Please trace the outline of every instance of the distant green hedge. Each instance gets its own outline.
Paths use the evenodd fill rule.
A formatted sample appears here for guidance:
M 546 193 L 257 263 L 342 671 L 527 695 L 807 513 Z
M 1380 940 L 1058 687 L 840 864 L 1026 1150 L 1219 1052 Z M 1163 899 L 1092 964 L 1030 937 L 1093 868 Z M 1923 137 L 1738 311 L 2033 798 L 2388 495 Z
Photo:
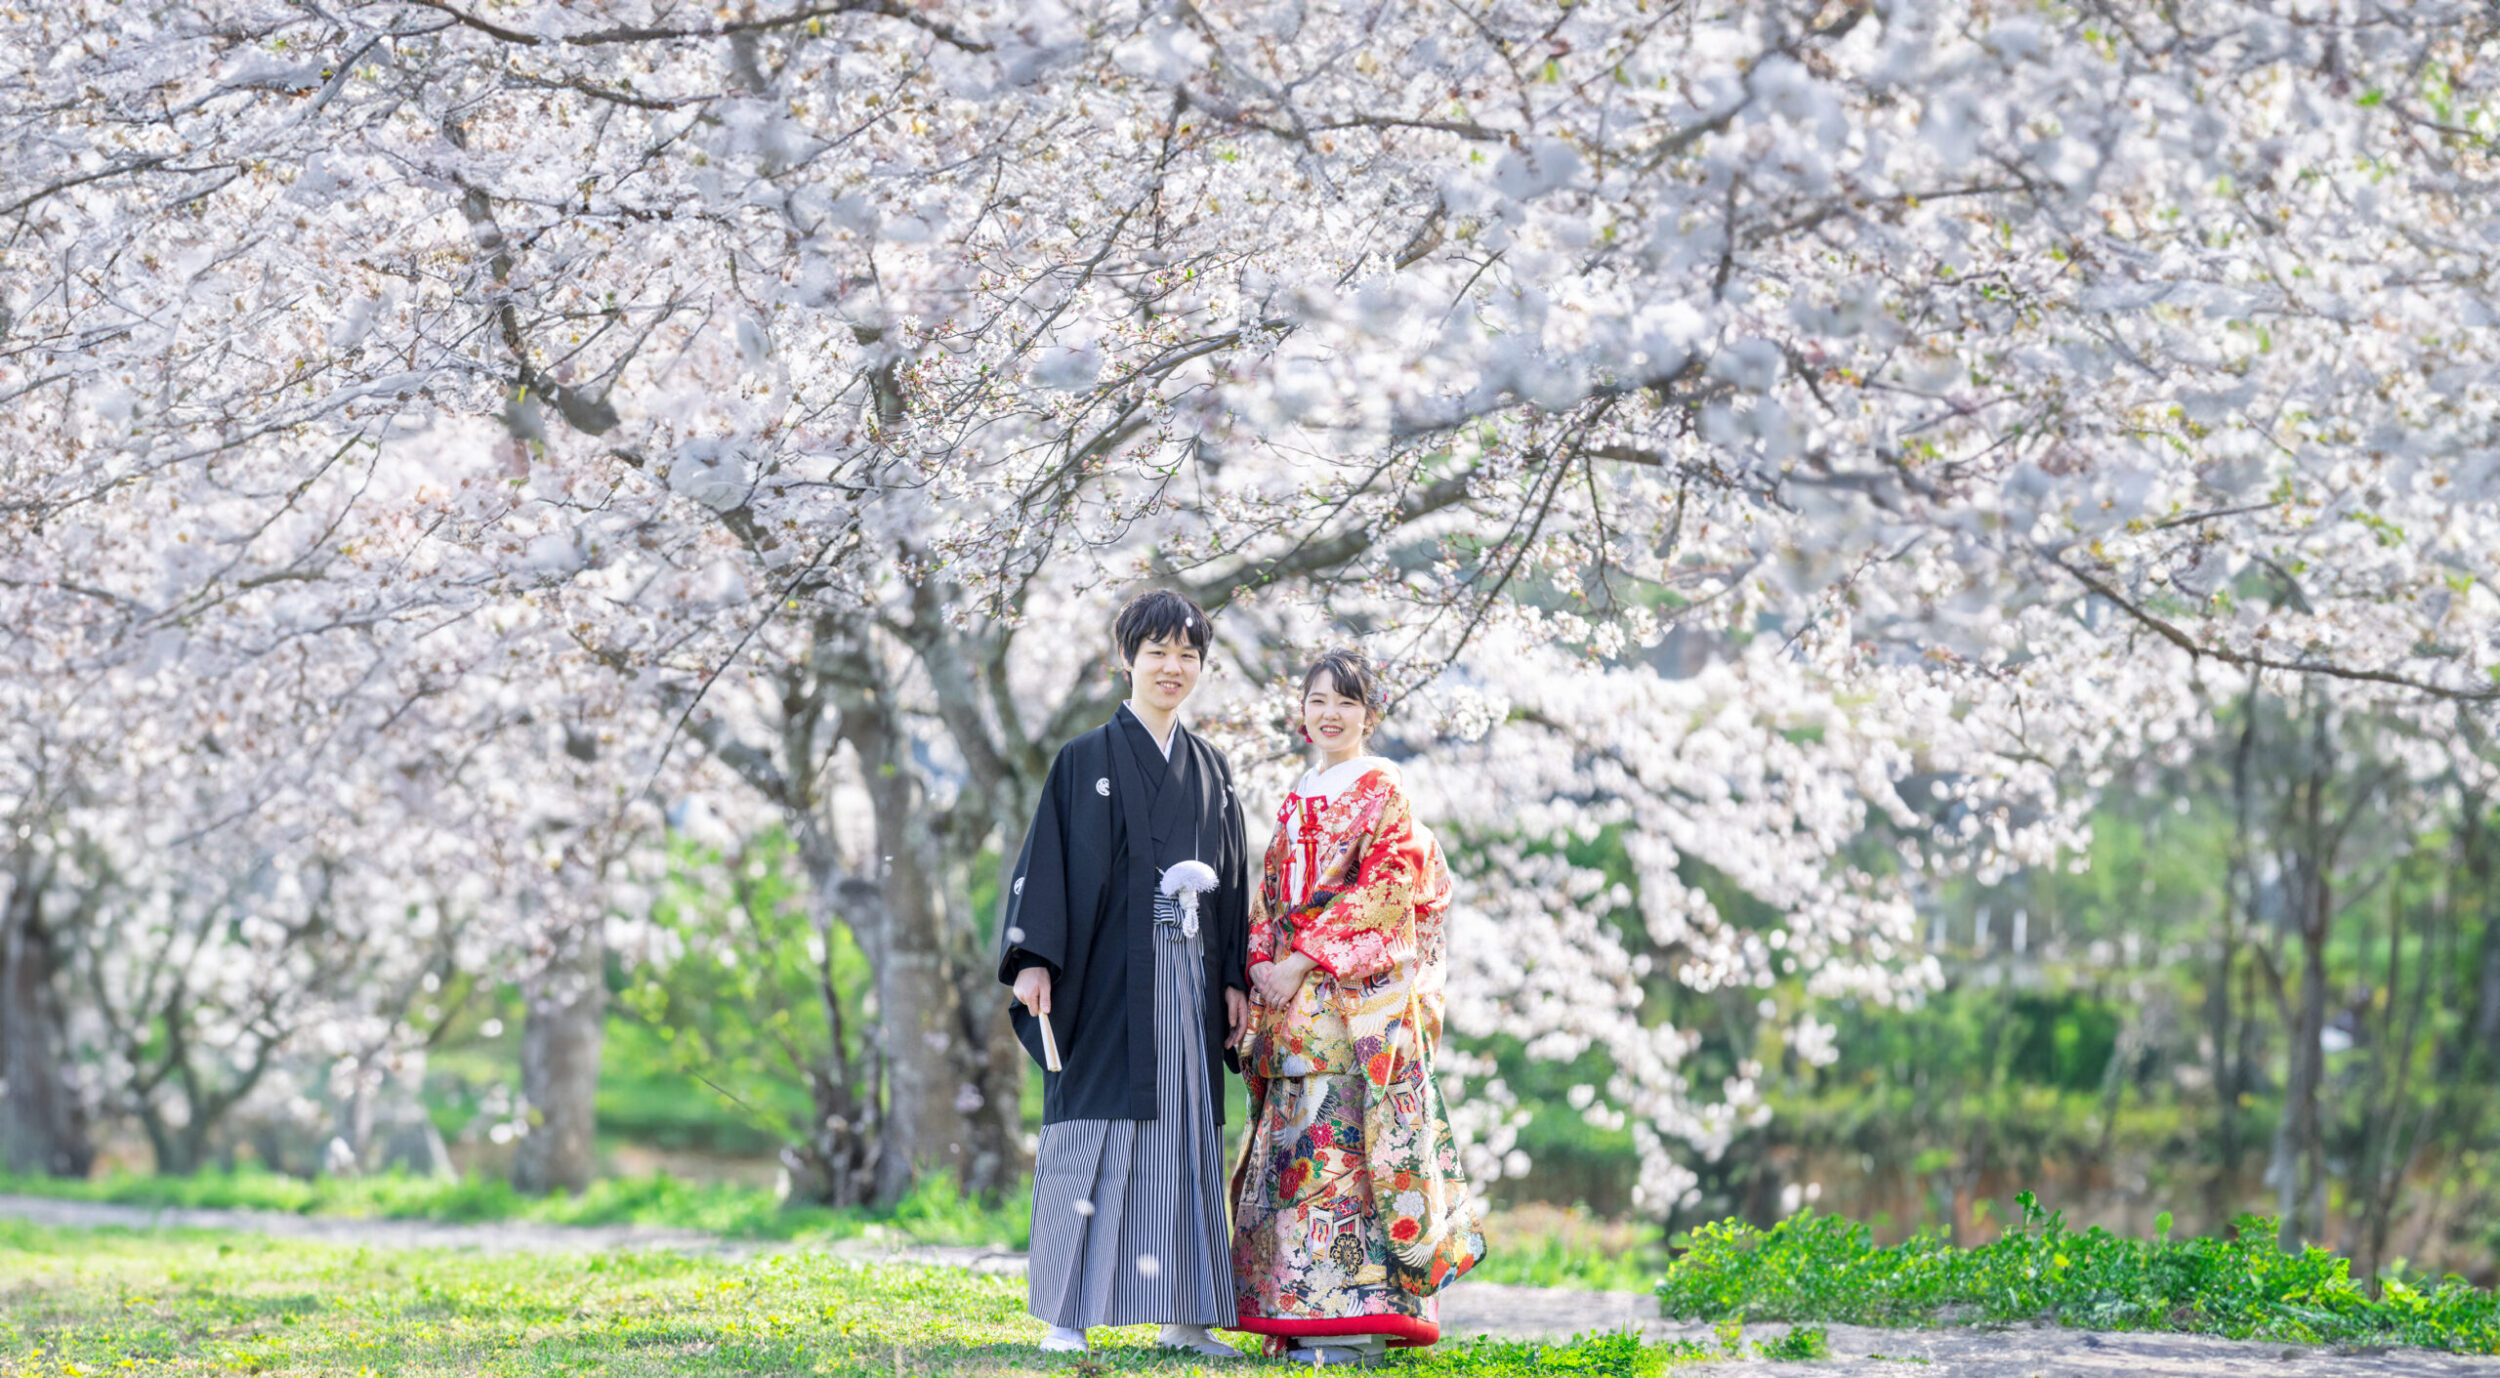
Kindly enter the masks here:
M 2480 1354 L 2500 1353 L 2500 1297 L 2451 1277 L 2422 1287 L 2389 1278 L 2375 1300 L 2352 1277 L 2348 1261 L 2317 1247 L 2290 1254 L 2275 1247 L 2276 1223 L 2263 1217 L 2241 1217 L 2237 1238 L 2169 1238 L 2166 1213 L 2151 1241 L 2114 1236 L 2097 1227 L 2079 1234 L 2024 1192 L 2021 1221 L 1995 1242 L 1964 1250 L 1924 1234 L 1895 1247 L 1876 1247 L 1866 1226 L 1841 1217 L 1803 1213 L 1766 1231 L 1732 1220 L 1693 1231 L 1688 1249 L 1656 1288 L 1664 1314 L 1679 1318 L 1807 1321 L 1883 1325 L 2046 1318 L 2078 1328 L 2188 1332 L 2309 1343 L 2401 1344 Z

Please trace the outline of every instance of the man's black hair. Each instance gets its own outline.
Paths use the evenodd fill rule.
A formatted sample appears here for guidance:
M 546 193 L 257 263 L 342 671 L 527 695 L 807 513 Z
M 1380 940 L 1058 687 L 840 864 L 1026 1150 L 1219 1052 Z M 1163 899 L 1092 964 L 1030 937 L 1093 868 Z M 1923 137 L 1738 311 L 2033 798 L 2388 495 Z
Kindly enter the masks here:
M 1140 647 L 1149 640 L 1185 640 L 1204 658 L 1211 635 L 1207 615 L 1192 599 L 1176 592 L 1158 589 L 1137 596 L 1124 607 L 1115 621 L 1114 634 L 1124 664 L 1133 663 Z

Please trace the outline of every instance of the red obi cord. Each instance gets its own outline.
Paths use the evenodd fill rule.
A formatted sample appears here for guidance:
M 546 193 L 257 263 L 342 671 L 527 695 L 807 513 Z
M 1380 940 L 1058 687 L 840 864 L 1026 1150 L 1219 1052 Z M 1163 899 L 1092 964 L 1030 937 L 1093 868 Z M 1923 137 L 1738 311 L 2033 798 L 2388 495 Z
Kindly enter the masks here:
M 1421 1347 L 1436 1344 L 1441 1334 L 1437 1324 L 1407 1316 L 1388 1314 L 1337 1318 L 1277 1318 L 1239 1315 L 1235 1329 L 1265 1335 L 1298 1339 L 1377 1335 L 1388 1336 L 1390 1347 Z
M 1315 885 L 1321 839 L 1320 820 L 1325 798 L 1293 794 L 1288 796 L 1285 806 L 1287 812 L 1298 808 L 1301 817 L 1295 840 L 1302 862 L 1297 883 L 1287 887 L 1298 892 L 1290 896 L 1291 903 L 1298 907 L 1308 903 Z

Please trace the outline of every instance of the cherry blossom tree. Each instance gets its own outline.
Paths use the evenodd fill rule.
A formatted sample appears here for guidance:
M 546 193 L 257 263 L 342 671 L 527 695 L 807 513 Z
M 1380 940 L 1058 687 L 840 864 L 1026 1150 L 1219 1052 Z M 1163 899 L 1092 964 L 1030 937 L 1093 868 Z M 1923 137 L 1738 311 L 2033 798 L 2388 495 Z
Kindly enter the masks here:
M 827 922 L 847 925 L 874 972 L 887 1107 L 875 1125 L 874 1189 L 889 1199 L 931 1164 L 992 1188 L 1017 1160 L 1016 1082 L 975 884 L 1017 838 L 1053 746 L 1116 701 L 1099 630 L 1120 590 L 1159 580 L 1221 608 L 1226 668 L 1204 711 L 1264 790 L 1284 768 L 1268 692 L 1320 640 L 1360 636 L 1397 670 L 1401 742 L 1451 827 L 1482 848 L 1466 910 L 1458 1028 L 1519 1027 L 1548 1056 L 1603 1045 L 1619 1074 L 1588 1110 L 1637 1122 L 1650 1200 L 1667 1203 L 1760 1105 L 1748 1078 L 1690 1085 L 1687 1035 L 1643 1010 L 1644 954 L 1688 988 L 1913 997 L 1924 979 L 1908 913 L 1935 874 L 2053 862 L 2116 761 L 2203 724 L 2199 693 L 2255 672 L 2485 715 L 2493 699 L 2500 480 L 2491 431 L 2489 15 L 2466 4 L 1580 4 L 662 3 L 97 4 L 16 13 L 4 37 L 6 564 L 16 761 L 120 784 L 230 740 L 238 685 L 268 721 L 181 827 L 311 838 L 338 814 L 491 859 L 471 877 L 353 850 L 369 894 L 421 872 L 512 915 L 558 915 L 521 949 L 573 956 L 656 799 L 701 791 L 728 819 L 787 828 Z M 1639 884 L 1619 895 L 1554 859 L 1554 833 L 1622 832 Z M 1785 917 L 1771 930 L 1732 922 L 1684 878 L 1694 861 Z M 1809 1057 L 1830 1037 L 1803 997 L 1774 1012 Z M 1485 1177 L 1502 1168 L 1502 1095 L 1482 1085 Z M 159 741 L 119 742 L 105 726 L 146 703 Z M 1634 913 L 1658 954 L 1628 952 L 1616 913 Z M 43 721 L 44 695 L 77 701 L 88 721 Z
M 52 1000 L 67 999 L 73 1017 L 41 1019 L 44 1039 L 11 1040 L 12 1055 L 86 1071 L 85 1098 L 144 1127 L 168 1170 L 197 1165 L 224 1115 L 253 1100 L 310 1107 L 305 1095 L 352 1098 L 417 1050 L 416 995 L 426 976 L 498 965 L 530 983 L 581 922 L 577 912 L 634 822 L 594 763 L 615 684 L 603 671 L 582 685 L 548 680 L 527 601 L 492 594 L 434 561 L 472 553 L 440 534 L 455 483 L 372 500 L 394 476 L 384 465 L 339 488 L 299 483 L 291 496 L 314 539 L 256 551 L 272 524 L 256 502 L 205 483 L 189 490 L 168 547 L 220 546 L 239 593 L 211 586 L 181 596 L 208 609 L 153 606 L 165 571 L 146 562 L 143 518 L 126 560 L 82 571 L 73 591 L 24 582 L 22 672 L 11 677 L 10 758 L 19 793 L 12 906 L 24 934 L 43 937 Z M 412 564 L 448 577 L 395 598 Z

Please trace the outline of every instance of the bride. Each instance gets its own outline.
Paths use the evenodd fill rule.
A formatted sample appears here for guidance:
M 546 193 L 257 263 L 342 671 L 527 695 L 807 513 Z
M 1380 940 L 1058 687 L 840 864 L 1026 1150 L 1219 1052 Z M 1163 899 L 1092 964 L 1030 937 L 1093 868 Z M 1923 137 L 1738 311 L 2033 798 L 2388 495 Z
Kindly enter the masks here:
M 1430 1345 L 1439 1339 L 1436 1294 L 1475 1264 L 1484 1251 L 1480 1220 L 1458 1165 L 1457 1147 L 1431 1070 L 1441 1031 L 1446 957 L 1442 920 L 1452 889 L 1438 843 L 1413 816 L 1396 764 L 1365 751 L 1384 704 L 1375 669 L 1356 651 L 1321 655 L 1304 676 L 1299 722 L 1321 759 L 1286 800 L 1250 909 L 1249 968 L 1253 989 L 1242 1064 L 1249 1089 L 1249 1128 L 1231 1183 L 1238 1328 L 1268 1335 L 1270 1352 L 1320 1364 L 1362 1361 L 1387 1346 Z

